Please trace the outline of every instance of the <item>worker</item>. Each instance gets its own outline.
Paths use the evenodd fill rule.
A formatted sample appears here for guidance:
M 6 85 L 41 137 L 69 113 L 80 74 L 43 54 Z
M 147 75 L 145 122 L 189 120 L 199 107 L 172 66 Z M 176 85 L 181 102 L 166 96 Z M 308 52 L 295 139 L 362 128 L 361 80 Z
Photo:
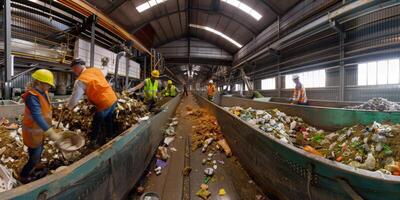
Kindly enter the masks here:
M 151 73 L 151 77 L 146 79 L 134 87 L 128 90 L 129 93 L 132 93 L 144 87 L 144 103 L 148 105 L 148 110 L 153 110 L 158 99 L 159 93 L 160 90 L 161 92 L 161 85 L 162 85 L 159 79 L 160 73 L 158 70 L 153 70 Z
M 179 91 L 175 86 L 171 80 L 168 80 L 167 83 L 168 83 L 167 86 L 163 92 L 164 96 L 167 97 L 175 97 Z
M 78 77 L 74 84 L 73 92 L 70 98 L 67 103 L 68 109 L 73 109 L 78 103 L 85 93 L 86 94 L 88 101 L 96 107 L 96 111 L 93 117 L 92 128 L 90 136 L 91 137 L 92 145 L 101 145 L 105 143 L 105 137 L 113 137 L 115 133 L 114 124 L 114 111 L 116 106 L 117 98 L 115 93 L 107 81 L 103 72 L 99 69 L 94 67 L 86 68 L 84 60 L 79 59 L 75 59 L 70 65 L 74 74 Z M 105 127 L 106 133 L 102 133 L 101 129 L 103 125 Z
M 208 100 L 212 101 L 216 91 L 216 88 L 214 84 L 213 85 L 213 80 L 210 80 L 207 87 L 207 94 Z
M 60 143 L 61 135 L 55 132 L 55 130 L 51 127 L 52 117 L 52 112 L 50 100 L 48 92 L 50 88 L 55 86 L 53 73 L 45 69 L 39 69 L 32 74 L 33 81 L 28 84 L 26 92 L 22 96 L 22 98 L 25 103 L 25 109 L 22 124 L 22 132 L 23 142 L 28 148 L 29 160 L 23 168 L 20 174 L 20 181 L 23 183 L 27 183 L 33 181 L 33 177 L 30 177 L 32 171 L 40 165 L 41 155 L 43 151 L 43 142 L 45 136 L 52 140 L 57 144 Z
M 300 81 L 298 75 L 293 75 L 293 80 L 295 84 L 295 86 L 292 98 L 289 100 L 297 104 L 302 105 L 306 105 L 308 104 L 307 100 L 306 91 L 303 85 Z
M 186 82 L 183 86 L 183 94 L 184 96 L 188 96 L 187 86 Z

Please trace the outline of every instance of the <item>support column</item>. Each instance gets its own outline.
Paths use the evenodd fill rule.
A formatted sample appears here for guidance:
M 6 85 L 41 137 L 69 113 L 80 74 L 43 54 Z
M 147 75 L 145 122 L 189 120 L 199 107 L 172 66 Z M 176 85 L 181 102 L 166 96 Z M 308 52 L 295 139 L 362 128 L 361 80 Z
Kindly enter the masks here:
M 91 41 L 90 46 L 91 44 L 90 49 L 90 67 L 94 67 L 94 63 L 95 43 L 95 31 L 97 18 L 96 15 L 94 15 L 92 16 L 91 31 Z
M 340 73 L 339 78 L 340 76 L 339 93 L 339 101 L 344 101 L 345 99 L 345 78 L 344 61 L 344 45 L 345 33 L 340 33 Z
M 4 0 L 3 15 L 3 23 L 4 39 L 4 61 L 5 71 L 4 76 L 5 74 L 4 81 L 4 89 L 5 99 L 11 99 L 11 76 L 13 65 L 12 67 L 11 48 L 11 22 L 12 18 L 11 17 L 11 6 L 10 4 L 11 0 Z

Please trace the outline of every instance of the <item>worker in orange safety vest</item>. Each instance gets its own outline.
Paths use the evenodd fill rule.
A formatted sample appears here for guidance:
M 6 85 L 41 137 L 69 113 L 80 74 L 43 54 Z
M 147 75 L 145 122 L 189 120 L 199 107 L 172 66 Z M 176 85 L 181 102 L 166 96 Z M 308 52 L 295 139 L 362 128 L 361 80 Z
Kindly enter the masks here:
M 216 88 L 214 84 L 213 85 L 213 80 L 209 80 L 209 82 L 207 88 L 207 94 L 208 100 L 212 101 L 216 91 Z
M 25 183 L 32 182 L 34 178 L 30 176 L 33 170 L 39 166 L 40 166 L 41 156 L 43 149 L 43 144 L 45 136 L 54 141 L 57 145 L 61 139 L 61 135 L 55 132 L 51 126 L 52 118 L 52 110 L 48 90 L 52 87 L 54 87 L 54 78 L 53 73 L 45 69 L 39 69 L 32 74 L 33 81 L 28 85 L 27 90 L 22 96 L 22 98 L 25 104 L 25 109 L 22 124 L 22 132 L 23 142 L 28 148 L 29 159 L 21 171 L 20 176 L 20 182 Z
M 306 96 L 306 91 L 303 85 L 300 81 L 299 79 L 300 79 L 298 75 L 293 75 L 293 80 L 295 84 L 295 88 L 294 89 L 292 98 L 289 100 L 297 104 L 302 105 L 308 105 L 307 94 Z
M 90 136 L 92 141 L 96 144 L 101 145 L 105 143 L 105 137 L 113 137 L 115 133 L 114 124 L 114 111 L 116 106 L 117 98 L 115 93 L 106 79 L 104 73 L 101 69 L 93 67 L 87 68 L 84 61 L 80 59 L 75 59 L 70 65 L 74 74 L 78 77 L 74 85 L 73 91 L 71 96 L 67 103 L 68 109 L 72 110 L 78 103 L 81 98 L 86 94 L 88 101 L 93 104 L 96 108 L 96 112 L 93 117 L 92 128 Z M 100 131 L 102 126 L 105 126 L 106 133 L 101 133 Z

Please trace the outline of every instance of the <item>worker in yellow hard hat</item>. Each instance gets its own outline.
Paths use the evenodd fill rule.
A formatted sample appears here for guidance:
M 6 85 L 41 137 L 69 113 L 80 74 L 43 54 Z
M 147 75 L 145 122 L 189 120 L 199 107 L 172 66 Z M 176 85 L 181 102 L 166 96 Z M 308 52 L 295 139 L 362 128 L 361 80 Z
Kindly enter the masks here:
M 149 110 L 152 110 L 154 107 L 159 95 L 159 91 L 161 91 L 161 87 L 163 85 L 161 84 L 159 79 L 160 73 L 158 70 L 153 70 L 151 73 L 151 77 L 146 79 L 134 87 L 128 90 L 129 93 L 132 93 L 142 88 L 144 88 L 144 101 L 148 106 Z
M 179 91 L 173 83 L 172 80 L 168 80 L 167 82 L 167 86 L 163 92 L 164 96 L 167 97 L 175 97 L 179 92 Z
M 56 133 L 52 127 L 52 113 L 51 102 L 47 91 L 51 88 L 55 86 L 53 73 L 51 71 L 44 69 L 39 69 L 32 74 L 33 81 L 28 84 L 26 92 L 22 96 L 22 98 L 25 103 L 25 109 L 22 124 L 22 131 L 23 143 L 28 147 L 29 159 L 25 166 L 23 168 L 20 174 L 20 182 L 27 183 L 33 181 L 33 177 L 30 177 L 31 173 L 34 169 L 34 168 L 40 164 L 41 156 L 43 149 L 43 143 L 45 135 L 58 144 L 61 138 L 60 134 Z

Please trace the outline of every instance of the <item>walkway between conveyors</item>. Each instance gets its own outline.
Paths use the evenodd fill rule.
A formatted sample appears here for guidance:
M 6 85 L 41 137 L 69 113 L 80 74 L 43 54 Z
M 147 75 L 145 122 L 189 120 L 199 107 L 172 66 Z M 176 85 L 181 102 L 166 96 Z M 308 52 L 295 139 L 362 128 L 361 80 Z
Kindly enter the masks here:
M 207 153 L 202 153 L 201 148 L 194 151 L 191 150 L 191 139 L 195 126 L 197 126 L 196 122 L 193 118 L 188 116 L 189 109 L 195 110 L 200 109 L 191 94 L 187 97 L 183 97 L 176 111 L 175 117 L 180 121 L 175 129 L 176 135 L 174 141 L 170 144 L 169 149 L 170 157 L 167 162 L 167 166 L 163 169 L 161 174 L 157 176 L 154 172 L 154 164 L 151 164 L 149 169 L 152 173 L 146 177 L 144 183 L 145 192 L 155 192 L 160 195 L 163 200 L 191 199 L 201 199 L 195 195 L 199 190 L 201 185 L 205 179 L 204 170 L 207 166 L 202 164 L 203 159 L 207 159 Z M 210 180 L 208 184 L 211 195 L 208 199 L 249 199 L 253 200 L 263 196 L 261 191 L 254 183 L 238 162 L 235 157 L 227 158 L 224 153 L 218 152 L 211 158 L 217 162 L 217 166 L 214 177 Z M 191 173 L 186 178 L 182 173 L 186 166 L 192 169 Z M 223 189 L 227 192 L 225 196 L 218 196 L 219 189 Z M 129 199 L 139 199 L 137 194 Z M 171 151 L 174 147 L 177 151 Z

